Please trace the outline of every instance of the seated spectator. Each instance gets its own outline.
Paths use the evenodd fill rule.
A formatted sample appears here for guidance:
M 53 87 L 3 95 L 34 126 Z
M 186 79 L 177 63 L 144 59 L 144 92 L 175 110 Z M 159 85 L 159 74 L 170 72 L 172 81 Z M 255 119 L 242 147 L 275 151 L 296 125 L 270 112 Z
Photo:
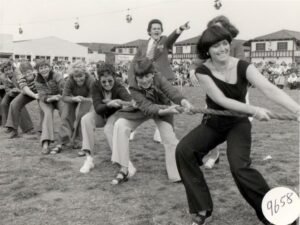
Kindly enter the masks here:
M 290 89 L 294 89 L 297 88 L 297 79 L 296 72 L 295 74 L 294 72 L 290 74 L 287 81 Z
M 281 89 L 283 89 L 285 84 L 285 77 L 282 75 L 284 74 L 280 74 L 275 80 L 275 82 L 276 86 L 280 88 Z

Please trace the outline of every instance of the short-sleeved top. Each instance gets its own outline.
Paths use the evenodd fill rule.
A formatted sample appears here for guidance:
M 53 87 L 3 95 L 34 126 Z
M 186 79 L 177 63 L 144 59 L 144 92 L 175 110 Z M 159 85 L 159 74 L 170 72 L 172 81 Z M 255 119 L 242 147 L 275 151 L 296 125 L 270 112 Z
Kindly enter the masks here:
M 226 97 L 245 103 L 246 101 L 247 88 L 249 83 L 246 77 L 246 72 L 249 65 L 249 63 L 245 61 L 241 60 L 239 60 L 237 64 L 237 80 L 235 84 L 231 84 L 221 80 L 214 76 L 209 68 L 203 64 L 196 69 L 196 73 L 203 74 L 209 76 L 213 80 L 216 85 L 223 93 Z M 206 96 L 206 103 L 208 107 L 209 108 L 219 110 L 225 110 L 225 108 L 221 106 L 216 103 L 207 95 Z

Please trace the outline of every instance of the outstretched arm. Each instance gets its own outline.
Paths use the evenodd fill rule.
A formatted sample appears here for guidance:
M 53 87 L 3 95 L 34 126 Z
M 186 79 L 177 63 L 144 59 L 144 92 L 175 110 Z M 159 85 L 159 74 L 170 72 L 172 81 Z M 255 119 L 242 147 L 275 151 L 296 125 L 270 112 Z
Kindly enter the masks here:
M 204 89 L 207 94 L 214 102 L 223 107 L 227 109 L 244 113 L 253 115 L 256 119 L 263 120 L 268 120 L 270 119 L 269 115 L 270 111 L 266 109 L 259 107 L 254 106 L 240 102 L 230 98 L 226 97 L 223 93 L 216 85 L 210 77 L 204 74 L 195 73 L 199 81 L 200 82 L 204 85 Z
M 168 49 L 171 49 L 173 45 L 176 41 L 183 31 L 190 29 L 189 22 L 186 22 L 186 23 L 182 25 L 173 32 L 167 37 L 166 45 Z
M 264 95 L 277 104 L 283 107 L 293 113 L 297 113 L 298 115 L 300 112 L 300 105 L 295 101 L 288 95 L 285 92 L 278 88 L 270 82 L 263 76 L 260 73 L 253 65 L 249 65 L 247 69 L 246 75 L 249 82 L 259 89 Z

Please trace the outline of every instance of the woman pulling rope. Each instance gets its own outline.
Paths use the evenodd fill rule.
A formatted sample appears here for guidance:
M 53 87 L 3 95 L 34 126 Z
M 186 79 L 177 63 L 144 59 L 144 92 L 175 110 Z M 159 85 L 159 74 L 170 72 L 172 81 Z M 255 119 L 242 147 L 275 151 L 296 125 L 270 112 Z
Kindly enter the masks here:
M 251 124 L 247 117 L 227 116 L 204 114 L 203 119 L 201 124 L 189 133 L 178 143 L 176 151 L 176 160 L 179 173 L 186 190 L 190 213 L 194 214 L 193 219 L 193 225 L 203 225 L 211 218 L 213 207 L 212 199 L 207 185 L 202 172 L 199 167 L 202 163 L 202 158 L 211 150 L 223 142 L 227 141 L 227 154 L 232 175 L 237 186 L 240 192 L 245 199 L 254 209 L 260 221 L 264 224 L 270 224 L 263 215 L 261 207 L 262 200 L 264 196 L 270 189 L 265 180 L 259 172 L 250 166 L 251 162 L 250 156 L 251 150 Z M 300 115 L 300 105 L 298 104 L 285 93 L 272 84 L 263 77 L 254 66 L 242 60 L 229 56 L 231 39 L 231 35 L 223 28 L 219 26 L 213 26 L 206 29 L 202 34 L 197 46 L 200 59 L 207 59 L 205 63 L 196 69 L 196 74 L 197 78 L 204 86 L 207 95 L 206 102 L 209 110 L 223 110 L 227 109 L 245 114 L 251 115 L 255 118 L 262 121 L 269 121 L 273 115 L 268 109 L 245 104 L 245 98 L 249 82 L 259 89 L 271 100 L 295 114 L 294 119 Z

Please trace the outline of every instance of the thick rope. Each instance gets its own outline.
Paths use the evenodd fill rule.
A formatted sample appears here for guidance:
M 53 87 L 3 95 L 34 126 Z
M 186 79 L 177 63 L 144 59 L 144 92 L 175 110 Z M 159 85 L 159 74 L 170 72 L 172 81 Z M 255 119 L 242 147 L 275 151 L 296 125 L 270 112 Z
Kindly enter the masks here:
M 250 117 L 254 115 L 242 113 L 234 111 L 226 110 L 217 110 L 206 108 L 194 108 L 192 111 L 192 113 L 198 113 L 216 115 L 225 116 L 244 117 Z M 271 112 L 269 115 L 271 119 L 281 120 L 298 121 L 298 117 L 296 115 L 288 114 L 282 114 Z M 120 103 L 124 106 L 129 107 L 127 108 L 132 109 L 132 102 L 120 101 Z M 180 106 L 179 107 L 175 107 L 177 108 L 179 112 L 184 112 L 184 108 Z
M 225 110 L 217 110 L 205 108 L 196 108 L 191 112 L 196 113 L 201 113 L 224 116 L 228 116 L 243 117 L 249 117 L 253 116 L 253 115 L 241 113 L 233 111 Z M 296 115 L 287 114 L 283 114 L 275 113 L 271 112 L 273 113 L 269 114 L 270 118 L 273 119 L 282 120 L 286 120 L 297 121 L 298 119 Z

